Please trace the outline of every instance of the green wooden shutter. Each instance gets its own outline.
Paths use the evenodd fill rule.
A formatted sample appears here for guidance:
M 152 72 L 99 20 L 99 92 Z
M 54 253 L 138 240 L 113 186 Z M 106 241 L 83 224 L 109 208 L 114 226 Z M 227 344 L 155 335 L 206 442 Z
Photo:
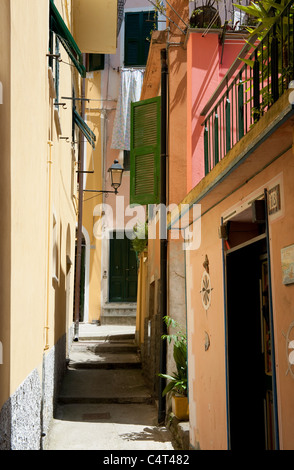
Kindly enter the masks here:
M 141 16 L 139 11 L 135 13 L 127 13 L 125 16 L 125 65 L 129 66 L 134 65 L 140 65 L 140 58 L 141 24 Z
M 83 59 L 82 54 L 74 39 L 62 18 L 58 10 L 55 5 L 53 0 L 50 0 L 50 27 L 51 31 L 55 33 L 58 37 L 60 41 L 82 77 L 86 77 L 86 70 L 83 64 Z
M 143 101 L 137 102 L 131 104 L 131 151 L 130 174 L 130 203 L 138 205 L 158 204 L 160 201 L 160 158 L 161 150 L 160 133 L 161 123 L 160 102 L 161 104 L 160 96 Z

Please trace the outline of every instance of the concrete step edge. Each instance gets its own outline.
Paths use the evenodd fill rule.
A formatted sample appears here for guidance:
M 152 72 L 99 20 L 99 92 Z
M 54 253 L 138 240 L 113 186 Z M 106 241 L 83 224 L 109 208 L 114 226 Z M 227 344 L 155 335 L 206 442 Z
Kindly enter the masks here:
M 67 367 L 69 370 L 86 369 L 138 369 L 142 368 L 142 366 L 141 362 L 137 361 L 125 363 L 117 362 L 118 363 L 110 362 L 106 362 L 92 361 L 90 362 L 80 362 L 82 363 L 74 362 L 69 362 L 69 363 Z
M 133 403 L 142 404 L 152 404 L 155 402 L 151 396 L 127 397 L 72 397 L 58 396 L 58 404 L 100 404 L 98 403 L 107 404 L 135 404 Z

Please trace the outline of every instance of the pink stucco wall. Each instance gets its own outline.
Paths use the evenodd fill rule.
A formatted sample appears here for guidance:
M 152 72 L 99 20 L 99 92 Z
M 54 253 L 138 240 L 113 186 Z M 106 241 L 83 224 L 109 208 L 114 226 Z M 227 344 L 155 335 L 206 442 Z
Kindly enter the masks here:
M 219 35 L 215 30 L 203 36 L 201 32 L 191 32 L 189 38 L 187 48 L 187 146 L 187 163 L 188 167 L 187 176 L 187 183 L 188 191 L 192 189 L 204 176 L 204 153 L 203 130 L 202 124 L 204 119 L 200 114 L 202 110 L 210 98 L 242 48 L 245 44 L 244 39 L 226 39 L 223 48 L 219 41 Z

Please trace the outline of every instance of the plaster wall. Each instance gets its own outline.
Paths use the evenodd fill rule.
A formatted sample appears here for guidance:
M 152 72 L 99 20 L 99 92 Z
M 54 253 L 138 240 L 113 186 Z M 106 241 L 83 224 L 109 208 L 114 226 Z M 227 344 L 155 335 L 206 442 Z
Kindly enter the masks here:
M 47 81 L 47 65 L 46 54 L 48 46 L 48 31 L 44 27 L 48 19 L 49 11 L 42 2 L 25 0 L 24 2 L 18 0 L 10 3 L 11 23 L 11 93 L 10 98 L 12 111 L 10 124 L 11 142 L 11 266 L 11 350 L 13 354 L 11 365 L 10 392 L 14 392 L 19 383 L 42 361 L 44 314 L 46 303 L 46 283 L 44 277 L 46 270 L 46 231 L 47 221 L 46 217 L 47 155 L 47 104 L 48 100 Z M 32 28 L 31 18 L 35 15 L 39 19 Z M 28 12 L 23 16 L 24 8 Z M 31 52 L 24 54 L 24 50 Z M 40 38 L 36 42 L 35 37 Z
M 0 318 L 0 340 L 3 344 L 3 363 L 0 367 L 0 404 L 1 408 L 0 425 L 1 448 L 4 441 L 6 445 L 24 449 L 35 448 L 40 444 L 40 404 L 44 374 L 43 366 L 46 362 L 46 356 L 52 352 L 59 340 L 63 339 L 58 356 L 53 352 L 54 364 L 50 381 L 56 385 L 55 380 L 65 363 L 66 351 L 65 335 L 72 320 L 73 270 L 67 262 L 66 255 L 73 262 L 76 214 L 75 209 L 73 171 L 73 155 L 70 145 L 58 136 L 52 99 L 49 94 L 48 66 L 49 14 L 49 3 L 36 0 L 0 1 L 1 38 L 0 43 L 1 62 L 0 78 L 4 88 L 3 103 L 0 107 L 1 131 L 1 166 L 3 182 L 1 202 L 3 243 L 0 248 L 4 249 L 1 266 L 1 288 L 5 288 Z M 72 80 L 72 69 L 68 64 L 68 55 L 61 49 L 60 80 L 60 93 L 70 97 Z M 63 136 L 71 136 L 72 122 L 71 103 L 64 109 L 60 109 L 59 115 Z M 20 424 L 17 432 L 15 421 L 30 427 L 34 436 L 25 438 Z M 63 2 L 59 0 L 55 4 L 62 12 Z M 29 419 L 29 409 L 33 410 Z
M 288 150 L 279 158 L 245 184 L 203 215 L 201 223 L 201 244 L 200 249 L 186 252 L 187 297 L 189 358 L 190 441 L 194 448 L 209 449 L 227 449 L 226 399 L 225 342 L 224 285 L 221 241 L 218 237 L 218 228 L 223 217 L 242 205 L 248 208 L 248 203 L 263 193 L 264 188 L 269 189 L 279 183 L 281 190 L 281 210 L 270 217 L 270 242 L 272 273 L 273 305 L 276 363 L 280 443 L 281 449 L 291 449 L 294 445 L 292 432 L 294 417 L 293 389 L 294 385 L 293 376 L 289 369 L 289 355 L 291 351 L 287 347 L 285 336 L 293 322 L 294 284 L 286 286 L 282 284 L 281 249 L 293 243 L 293 234 L 294 214 L 292 205 L 293 197 L 293 179 L 292 150 Z M 212 292 L 210 308 L 206 311 L 201 303 L 200 289 L 205 255 L 208 255 Z M 278 156 L 279 146 L 278 142 L 273 140 Z M 204 348 L 208 337 L 210 341 L 209 349 Z
M 223 48 L 219 42 L 219 34 L 218 30 L 212 30 L 204 36 L 202 32 L 191 31 L 188 39 L 187 48 L 187 157 L 187 187 L 189 192 L 204 176 L 204 153 L 203 126 L 204 118 L 200 114 L 202 110 L 242 48 L 245 44 L 244 39 L 229 39 L 225 40 Z
M 0 368 L 0 408 L 9 395 L 10 357 L 10 309 L 11 287 L 11 165 L 10 154 L 11 150 L 10 127 L 11 112 L 10 93 L 10 50 L 11 46 L 10 29 L 10 0 L 1 0 L 0 5 L 0 55 L 1 59 L 0 64 L 0 81 L 2 82 L 3 96 L 2 104 L 0 104 L 0 152 L 1 156 L 0 161 L 0 169 L 2 177 L 2 183 L 0 186 L 0 200 L 1 214 L 0 225 L 2 236 L 1 235 L 0 254 L 1 258 L 0 271 L 0 292 L 2 301 L 0 319 L 0 330 L 1 352 L 2 354 Z

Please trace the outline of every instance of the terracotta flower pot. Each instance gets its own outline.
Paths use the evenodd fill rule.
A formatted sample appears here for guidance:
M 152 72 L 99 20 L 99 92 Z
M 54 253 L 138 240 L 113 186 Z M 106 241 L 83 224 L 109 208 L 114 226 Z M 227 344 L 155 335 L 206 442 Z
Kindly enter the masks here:
M 188 398 L 185 396 L 181 396 L 173 395 L 172 398 L 172 411 L 175 416 L 180 420 L 188 420 L 189 418 L 189 411 Z

